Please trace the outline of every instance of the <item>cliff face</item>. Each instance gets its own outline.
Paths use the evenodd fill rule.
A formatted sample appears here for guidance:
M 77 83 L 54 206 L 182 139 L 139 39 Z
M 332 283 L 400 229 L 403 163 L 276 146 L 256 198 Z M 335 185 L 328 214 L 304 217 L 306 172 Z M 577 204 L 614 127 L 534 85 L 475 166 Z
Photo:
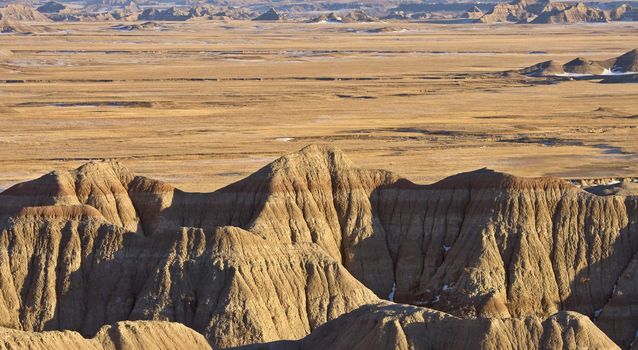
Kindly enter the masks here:
M 0 311 L 2 326 L 33 331 L 64 329 L 77 330 L 90 337 L 103 325 L 120 320 L 150 319 L 180 322 L 204 334 L 213 345 L 223 347 L 288 338 L 300 338 L 319 325 L 376 298 L 340 265 L 312 243 L 295 245 L 272 243 L 239 228 L 223 227 L 208 232 L 198 228 L 183 228 L 173 234 L 150 238 L 141 236 L 109 223 L 96 210 L 86 206 L 51 206 L 25 210 L 10 219 L 1 234 Z
M 431 185 L 417 185 L 386 171 L 357 169 L 340 151 L 329 147 L 311 146 L 276 161 L 243 180 L 212 193 L 186 193 L 164 183 L 135 175 L 114 163 L 90 163 L 74 171 L 54 173 L 13 187 L 0 194 L 0 319 L 5 327 L 28 330 L 72 329 L 90 337 L 103 325 L 130 318 L 178 321 L 204 334 L 213 346 L 225 347 L 303 337 L 323 324 L 366 304 L 376 303 L 379 297 L 440 310 L 462 318 L 484 317 L 545 319 L 561 310 L 577 311 L 591 317 L 616 343 L 628 348 L 638 327 L 638 316 L 632 313 L 638 301 L 632 277 L 636 270 L 638 201 L 636 197 L 596 196 L 561 180 L 549 178 L 525 179 L 485 170 L 457 175 Z

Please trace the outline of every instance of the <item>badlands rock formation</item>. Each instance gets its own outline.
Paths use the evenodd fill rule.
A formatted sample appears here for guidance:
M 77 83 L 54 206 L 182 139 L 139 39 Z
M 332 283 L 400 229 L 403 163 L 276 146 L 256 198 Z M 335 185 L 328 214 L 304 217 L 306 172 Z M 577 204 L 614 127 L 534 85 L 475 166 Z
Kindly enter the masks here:
M 500 23 L 505 22 L 542 24 L 553 23 L 559 23 L 604 22 L 620 19 L 624 12 L 621 7 L 613 13 L 599 9 L 589 7 L 582 3 L 572 4 L 564 2 L 554 2 L 547 0 L 516 0 L 509 3 L 499 3 L 495 5 L 491 11 L 478 18 L 477 22 L 488 23 Z
M 49 22 L 50 20 L 45 16 L 29 5 L 21 4 L 10 4 L 5 7 L 0 8 L 0 19 L 3 19 L 11 21 L 24 22 Z
M 629 74 L 635 74 L 638 70 L 638 50 L 634 49 L 619 56 L 614 58 L 599 61 L 589 60 L 585 58 L 579 57 L 568 62 L 562 65 L 554 61 L 546 61 L 520 70 L 519 73 L 531 76 L 585 76 L 606 75 Z
M 598 196 L 562 180 L 550 178 L 527 179 L 485 170 L 456 175 L 431 185 L 418 185 L 387 171 L 358 169 L 336 148 L 312 146 L 279 159 L 245 179 L 211 193 L 186 193 L 162 182 L 134 175 L 114 162 L 89 163 L 73 171 L 56 172 L 6 189 L 0 196 L 0 326 L 27 331 L 74 330 L 90 338 L 103 326 L 124 320 L 162 320 L 179 322 L 203 334 L 213 347 L 230 347 L 311 336 L 299 344 L 351 346 L 349 338 L 338 344 L 315 334 L 325 327 L 345 328 L 336 318 L 355 320 L 371 318 L 365 323 L 374 328 L 375 317 L 382 317 L 389 326 L 360 341 L 363 347 L 374 337 L 413 348 L 441 348 L 449 345 L 433 334 L 467 328 L 467 338 L 484 348 L 555 345 L 612 348 L 614 343 L 629 348 L 638 327 L 638 297 L 634 274 L 638 273 L 638 198 L 631 196 Z M 436 309 L 446 314 L 419 307 L 378 305 L 379 298 Z M 515 332 L 517 338 L 504 341 Z M 584 316 L 560 311 L 576 311 Z
M 211 348 L 202 335 L 178 323 L 173 323 L 157 321 L 126 321 L 102 327 L 98 333 L 91 339 L 86 339 L 76 332 L 70 331 L 28 332 L 5 328 L 0 328 L 0 349 L 5 350 L 20 348 L 34 350 L 109 350 L 154 349 L 179 350 L 210 350 Z
M 269 10 L 254 18 L 253 20 L 258 21 L 278 21 L 282 19 L 282 17 L 274 8 L 270 8 Z
M 531 23 L 537 24 L 544 23 L 542 24 L 572 23 L 595 22 L 606 22 L 612 19 L 611 15 L 607 12 L 596 8 L 590 8 L 581 2 L 575 5 L 564 8 L 559 7 L 544 11 L 531 21 Z
M 384 302 L 367 305 L 324 325 L 307 337 L 299 341 L 281 342 L 251 346 L 246 349 L 290 349 L 309 350 L 332 349 L 339 350 L 432 349 L 617 349 L 616 345 L 612 342 L 587 318 L 576 313 L 562 312 L 544 319 L 533 317 L 522 319 L 461 319 L 434 310 Z

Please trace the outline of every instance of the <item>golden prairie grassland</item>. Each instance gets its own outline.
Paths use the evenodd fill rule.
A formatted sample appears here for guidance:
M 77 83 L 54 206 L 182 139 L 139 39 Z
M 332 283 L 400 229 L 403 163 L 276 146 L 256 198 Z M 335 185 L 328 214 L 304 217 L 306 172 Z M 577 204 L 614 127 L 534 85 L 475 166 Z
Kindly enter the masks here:
M 108 23 L 76 24 L 49 24 L 46 34 L 0 35 L 0 189 L 51 170 L 74 167 L 91 159 L 115 158 L 137 173 L 165 180 L 189 191 L 210 191 L 248 175 L 277 157 L 312 143 L 331 143 L 343 149 L 359 166 L 392 170 L 417 182 L 427 183 L 455 173 L 485 167 L 525 176 L 552 175 L 570 178 L 638 175 L 638 84 L 600 84 L 597 80 L 553 82 L 514 75 L 487 74 L 522 68 L 549 59 L 565 62 L 579 56 L 594 59 L 611 58 L 638 47 L 638 24 L 625 23 L 558 26 L 497 25 L 445 25 L 412 23 L 322 24 L 231 22 L 161 23 L 163 30 L 117 31 Z

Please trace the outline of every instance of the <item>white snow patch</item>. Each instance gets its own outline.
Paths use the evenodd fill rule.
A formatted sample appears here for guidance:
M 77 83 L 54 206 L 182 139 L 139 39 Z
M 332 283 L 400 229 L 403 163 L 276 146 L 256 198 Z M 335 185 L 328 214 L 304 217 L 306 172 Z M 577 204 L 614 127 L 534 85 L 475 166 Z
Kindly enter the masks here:
M 568 77 L 587 77 L 594 76 L 593 74 L 589 74 L 573 73 L 565 72 L 563 73 L 555 74 L 555 76 Z
M 289 142 L 294 140 L 294 138 L 292 137 L 278 137 L 280 138 L 276 138 L 275 140 L 281 142 Z
M 436 303 L 440 301 L 440 294 L 438 295 L 436 295 L 434 301 L 433 299 L 432 303 Z
M 606 69 L 605 68 L 602 74 L 603 75 L 610 75 L 614 76 L 621 75 L 630 75 L 635 74 L 638 72 L 624 71 L 617 71 Z
M 388 296 L 388 300 L 394 302 L 395 295 L 396 291 L 396 282 L 394 282 L 392 287 L 391 291 Z
M 624 71 L 616 71 L 608 69 L 604 69 L 602 73 L 598 74 L 580 73 L 575 73 L 565 72 L 557 74 L 554 75 L 556 76 L 567 77 L 582 77 L 605 76 L 618 76 L 638 74 L 638 72 Z
M 448 291 L 454 288 L 452 287 L 451 287 L 446 284 L 443 286 L 443 291 Z
M 600 315 L 602 311 L 602 309 L 596 309 L 594 312 L 594 318 L 597 319 Z
M 613 286 L 612 295 L 615 294 L 615 293 L 617 289 L 617 284 L 616 284 Z
M 444 244 L 443 243 L 442 248 L 443 248 L 445 253 L 447 253 L 451 248 L 451 247 Z
M 634 338 L 630 344 L 630 348 L 633 347 L 634 343 L 638 340 L 638 330 L 636 330 Z

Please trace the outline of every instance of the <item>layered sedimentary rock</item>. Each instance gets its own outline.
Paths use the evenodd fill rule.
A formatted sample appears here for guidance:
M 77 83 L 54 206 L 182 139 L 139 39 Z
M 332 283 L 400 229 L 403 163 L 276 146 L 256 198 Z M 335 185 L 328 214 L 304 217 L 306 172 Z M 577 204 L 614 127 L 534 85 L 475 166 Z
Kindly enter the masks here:
M 531 22 L 533 20 L 541 13 L 557 9 L 559 10 L 565 8 L 566 5 L 559 3 L 552 3 L 548 1 L 520 0 L 516 0 L 509 3 L 497 3 L 491 10 L 483 16 L 478 18 L 477 22 L 488 23 L 500 23 L 504 22 L 525 23 Z
M 103 325 L 127 319 L 177 320 L 205 335 L 212 345 L 224 347 L 303 337 L 325 323 L 363 305 L 377 302 L 379 297 L 440 310 L 461 318 L 490 317 L 503 318 L 548 317 L 562 310 L 576 311 L 590 317 L 615 342 L 628 348 L 638 327 L 637 296 L 633 295 L 638 247 L 638 198 L 631 196 L 597 196 L 562 180 L 550 178 L 526 179 L 486 170 L 457 175 L 431 185 L 418 185 L 386 171 L 357 169 L 341 152 L 331 147 L 311 146 L 281 158 L 247 178 L 212 193 L 187 193 L 161 182 L 134 175 L 115 163 L 90 163 L 74 171 L 58 172 L 13 187 L 0 194 L 0 317 L 5 327 L 28 330 L 73 329 L 89 336 Z
M 596 8 L 589 7 L 583 3 L 572 4 L 563 2 L 518 0 L 508 3 L 499 3 L 495 5 L 491 11 L 478 18 L 477 22 L 488 23 L 497 23 L 506 22 L 523 23 L 546 24 L 550 23 L 561 24 L 589 22 L 606 22 L 612 20 L 617 20 L 624 13 L 623 9 L 619 9 L 613 13 Z
M 210 198 L 206 196 L 183 193 L 165 184 L 131 175 L 119 166 L 107 163 L 91 163 L 73 172 L 52 173 L 37 180 L 12 187 L 0 195 L 4 224 L 0 234 L 2 298 L 0 304 L 3 326 L 28 330 L 71 329 L 90 335 L 102 325 L 125 319 L 153 319 L 178 321 L 204 334 L 215 345 L 225 346 L 303 336 L 319 325 L 376 298 L 373 294 L 350 275 L 342 265 L 309 239 L 292 245 L 290 239 L 270 239 L 233 227 L 218 228 L 222 222 L 243 222 L 261 202 L 245 202 L 241 195 L 250 190 L 240 184 Z M 239 204 L 220 210 L 234 198 L 239 198 Z M 276 205 L 269 205 L 270 210 L 279 210 Z
M 16 3 L 14 4 L 10 4 L 5 7 L 0 8 L 0 19 L 21 22 L 46 22 L 50 21 L 48 18 L 29 5 Z
M 294 342 L 280 342 L 246 347 L 245 350 L 266 349 L 309 350 L 332 349 L 336 350 L 433 349 L 618 349 L 587 317 L 572 312 L 561 312 L 547 318 L 530 317 L 522 319 L 462 319 L 434 310 L 385 302 L 364 306 L 321 327 L 304 339 Z
M 88 207 L 47 207 L 41 210 L 32 210 L 12 219 L 12 228 L 2 233 L 2 300 L 0 304 L 3 326 L 27 330 L 73 329 L 90 336 L 103 325 L 120 320 L 135 319 L 167 320 L 180 322 L 204 334 L 213 345 L 225 347 L 255 342 L 302 337 L 319 325 L 376 298 L 339 264 L 312 245 L 290 246 L 265 242 L 261 238 L 237 228 L 220 228 L 213 232 L 205 232 L 201 229 L 185 228 L 171 237 L 148 239 L 106 223 L 95 210 Z
M 0 328 L 0 349 L 61 350 L 123 350 L 138 349 L 193 350 L 210 350 L 211 348 L 202 335 L 178 323 L 174 323 L 155 321 L 126 321 L 102 327 L 95 337 L 88 339 L 82 337 L 78 332 L 69 331 L 29 332 L 6 328 Z
M 540 23 L 547 24 L 551 23 L 556 24 L 594 22 L 606 22 L 612 20 L 612 16 L 607 12 L 603 10 L 588 7 L 583 3 L 578 3 L 578 4 L 564 8 L 554 8 L 548 11 L 545 11 L 539 14 L 531 23 L 537 24 Z

